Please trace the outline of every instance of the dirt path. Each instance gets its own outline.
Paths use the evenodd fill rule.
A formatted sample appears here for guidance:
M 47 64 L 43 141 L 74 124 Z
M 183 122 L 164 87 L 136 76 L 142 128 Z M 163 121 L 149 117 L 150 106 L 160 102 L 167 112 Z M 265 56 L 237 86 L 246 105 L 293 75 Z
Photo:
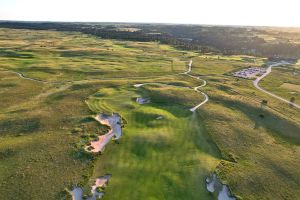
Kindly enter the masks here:
M 270 92 L 264 89 L 259 86 L 259 82 L 269 74 L 271 73 L 272 69 L 272 67 L 274 67 L 282 65 L 291 64 L 289 63 L 284 61 L 280 61 L 282 62 L 272 64 L 268 67 L 266 71 L 263 75 L 259 77 L 255 80 L 253 82 L 254 86 L 259 90 L 267 94 L 284 102 L 294 106 L 295 107 L 299 109 L 300 109 L 300 105 L 299 105 L 295 103 L 293 103 L 285 99 Z
M 180 88 L 191 89 L 195 90 L 197 92 L 201 93 L 204 97 L 205 99 L 197 105 L 192 108 L 188 109 L 192 112 L 195 112 L 196 110 L 207 102 L 208 102 L 209 98 L 208 95 L 201 91 L 200 88 L 206 86 L 207 82 L 199 77 L 200 76 L 196 76 L 189 74 L 192 70 L 192 65 L 193 61 L 191 59 L 188 65 L 188 70 L 185 72 L 177 74 L 178 75 L 185 75 L 195 79 L 203 81 L 204 82 L 200 85 L 195 87 L 190 87 L 178 86 L 174 85 L 159 83 L 151 82 L 149 83 L 135 84 L 134 87 L 141 87 L 145 85 L 153 85 L 168 86 Z

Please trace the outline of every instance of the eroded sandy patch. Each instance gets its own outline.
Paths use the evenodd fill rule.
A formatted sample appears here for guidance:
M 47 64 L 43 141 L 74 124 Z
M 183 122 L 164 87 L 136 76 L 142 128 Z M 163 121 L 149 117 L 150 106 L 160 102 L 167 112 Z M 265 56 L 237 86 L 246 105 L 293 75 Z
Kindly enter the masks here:
M 107 185 L 110 178 L 111 178 L 111 174 L 106 174 L 106 175 L 98 177 L 95 181 L 95 183 L 92 187 L 91 192 L 92 196 L 88 197 L 87 200 L 96 200 L 103 197 L 104 193 L 104 189 Z M 83 200 L 83 191 L 81 187 L 75 187 L 71 192 L 72 200 Z
M 98 153 L 96 152 L 103 152 L 104 149 L 106 145 L 107 144 L 112 140 L 110 139 L 119 140 L 122 135 L 122 127 L 121 129 L 122 120 L 119 114 L 115 113 L 111 114 L 113 115 L 108 115 L 101 113 L 95 117 L 95 121 L 96 120 L 102 124 L 110 127 L 110 129 L 108 133 L 104 135 L 98 136 L 98 140 L 90 142 L 92 143 L 85 148 L 88 152 Z
M 208 191 L 212 193 L 216 192 L 218 195 L 218 200 L 236 200 L 236 198 L 232 196 L 229 189 L 227 185 L 222 184 L 220 180 L 218 178 L 215 173 L 210 176 L 206 178 L 206 186 Z

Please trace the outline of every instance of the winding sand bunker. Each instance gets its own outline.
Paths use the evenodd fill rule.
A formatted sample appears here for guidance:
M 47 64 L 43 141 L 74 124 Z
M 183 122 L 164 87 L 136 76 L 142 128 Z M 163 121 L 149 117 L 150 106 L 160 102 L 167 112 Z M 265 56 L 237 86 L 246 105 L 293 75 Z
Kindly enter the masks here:
M 232 196 L 229 189 L 227 185 L 222 184 L 216 175 L 217 174 L 212 174 L 211 176 L 206 178 L 206 182 L 207 190 L 212 193 L 215 192 L 219 193 L 218 194 L 218 200 L 236 200 L 236 198 Z
M 101 152 L 103 151 L 106 144 L 112 139 L 117 140 L 121 137 L 122 133 L 121 122 L 122 121 L 120 115 L 116 113 L 111 114 L 113 115 L 108 115 L 101 113 L 95 117 L 95 121 L 96 120 L 102 124 L 110 127 L 110 129 L 108 133 L 104 135 L 98 137 L 98 140 L 94 141 L 92 141 L 90 145 L 85 148 L 86 151 L 91 152 Z M 106 174 L 106 175 L 99 177 L 95 180 L 95 184 L 93 185 L 91 190 L 92 196 L 86 199 L 89 200 L 95 200 L 101 198 L 104 194 L 103 190 L 107 185 L 108 181 L 111 177 L 113 175 L 109 174 Z M 72 200 L 83 200 L 83 191 L 81 187 L 75 187 L 71 192 Z M 102 188 L 99 191 L 98 188 Z
M 96 120 L 102 124 L 110 127 L 110 131 L 106 134 L 104 135 L 98 136 L 98 140 L 94 141 L 92 141 L 90 145 L 85 148 L 87 150 L 86 151 L 95 153 L 99 152 L 103 152 L 104 149 L 107 143 L 112 139 L 117 140 L 121 137 L 122 133 L 121 122 L 121 118 L 119 114 L 115 113 L 114 113 L 111 115 L 107 115 L 102 113 L 96 116 L 95 119 Z
M 107 186 L 108 182 L 111 177 L 111 174 L 107 174 L 107 175 L 102 176 L 96 179 L 95 183 L 92 187 L 91 191 L 92 195 L 91 197 L 87 198 L 87 200 L 96 200 L 98 198 L 102 198 L 104 194 L 104 192 L 99 192 L 98 193 L 97 188 L 105 188 Z M 83 200 L 83 191 L 80 187 L 76 187 L 71 191 L 72 199 L 73 200 Z

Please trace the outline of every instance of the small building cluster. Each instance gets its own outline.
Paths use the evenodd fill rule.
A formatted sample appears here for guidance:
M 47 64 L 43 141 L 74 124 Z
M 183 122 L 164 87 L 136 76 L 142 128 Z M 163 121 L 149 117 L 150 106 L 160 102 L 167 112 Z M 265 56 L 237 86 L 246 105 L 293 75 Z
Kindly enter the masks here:
M 233 73 L 233 76 L 247 79 L 251 79 L 257 77 L 255 76 L 260 75 L 266 72 L 266 69 L 257 67 L 252 67 L 250 68 L 244 69 Z

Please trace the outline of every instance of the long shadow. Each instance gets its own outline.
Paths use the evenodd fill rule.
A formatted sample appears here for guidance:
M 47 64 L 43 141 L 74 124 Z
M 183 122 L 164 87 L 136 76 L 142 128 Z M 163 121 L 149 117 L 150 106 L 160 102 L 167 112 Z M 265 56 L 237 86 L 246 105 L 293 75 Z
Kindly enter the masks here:
M 227 100 L 223 98 L 219 97 L 212 97 L 211 100 L 216 101 L 217 101 L 222 104 L 226 107 L 233 109 L 237 109 L 241 111 L 251 119 L 255 124 L 255 129 L 262 127 L 270 131 L 270 133 L 274 133 L 275 135 L 273 136 L 278 136 L 282 139 L 290 143 L 298 145 L 300 144 L 300 127 L 292 122 L 280 117 L 269 111 L 265 109 L 260 109 L 262 108 L 252 106 L 246 103 L 243 103 L 239 101 L 233 100 Z
M 194 112 L 190 117 L 192 123 L 195 123 L 196 129 L 198 129 L 198 131 L 194 131 L 192 134 L 193 141 L 197 148 L 202 151 L 216 158 L 223 159 L 225 159 L 225 157 L 223 156 L 221 151 L 217 144 L 214 141 L 212 137 L 209 133 L 203 122 L 205 120 L 203 116 L 200 114 L 199 113 L 201 112 Z

